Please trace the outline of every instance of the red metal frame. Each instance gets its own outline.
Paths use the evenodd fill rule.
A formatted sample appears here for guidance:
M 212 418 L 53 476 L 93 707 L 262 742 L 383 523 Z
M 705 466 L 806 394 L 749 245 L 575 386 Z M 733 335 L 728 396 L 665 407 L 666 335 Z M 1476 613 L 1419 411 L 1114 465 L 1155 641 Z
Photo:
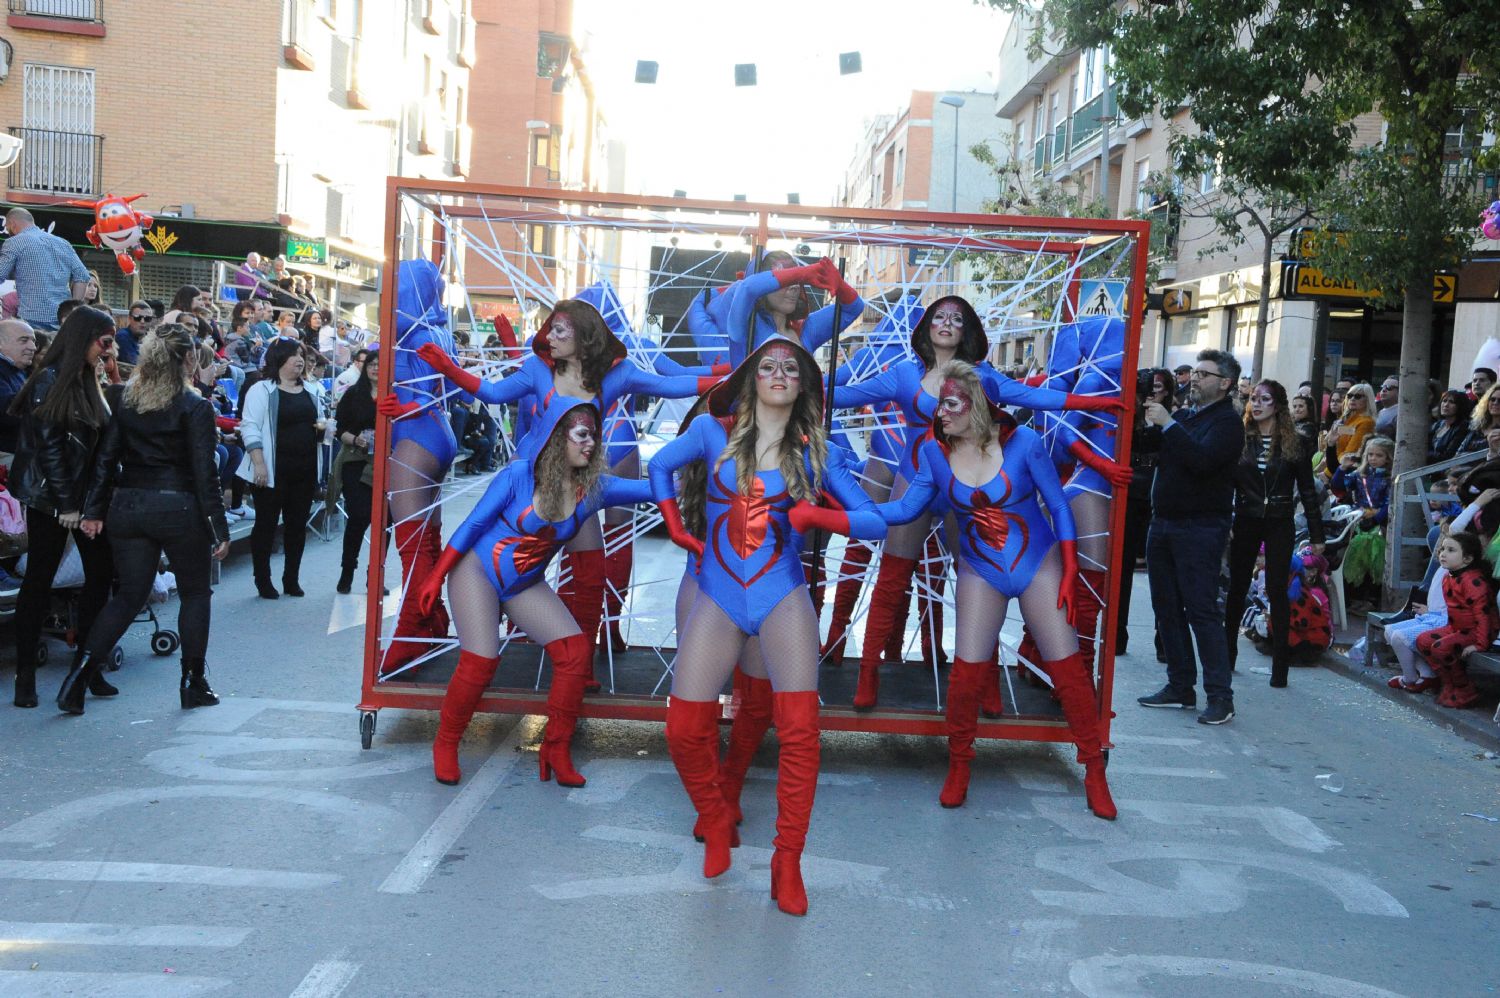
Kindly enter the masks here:
M 755 243 L 763 246 L 771 238 L 770 217 L 803 217 L 838 222 L 932 223 L 950 226 L 979 226 L 989 230 L 1008 228 L 1117 235 L 1135 240 L 1134 270 L 1127 293 L 1127 320 L 1122 372 L 1135 370 L 1143 316 L 1149 221 L 896 211 L 696 200 L 578 192 L 390 177 L 386 189 L 385 265 L 379 302 L 383 344 L 394 332 L 398 212 L 402 195 L 454 195 L 525 199 L 559 205 L 720 212 L 758 216 Z M 384 707 L 435 711 L 441 707 L 444 687 L 423 683 L 376 684 L 382 614 L 383 559 L 371 557 L 368 564 L 366 621 L 361 696 L 357 709 L 370 714 Z M 826 705 L 820 713 L 823 729 L 934 736 L 945 735 L 944 716 L 933 710 L 880 710 L 858 714 L 848 706 Z M 993 720 L 981 718 L 977 734 L 985 738 L 1054 742 L 1072 741 L 1065 720 L 1031 715 L 1008 716 Z M 587 697 L 581 713 L 584 717 L 664 722 L 666 696 L 617 695 Z M 1117 616 L 1106 613 L 1106 627 L 1098 646 L 1101 738 L 1109 746 Z M 512 714 L 544 714 L 546 690 L 504 689 L 487 693 L 480 701 L 479 711 Z M 587 220 L 566 211 L 505 211 L 502 206 L 443 205 L 443 211 L 454 217 L 515 217 L 537 222 Z M 1062 254 L 1076 260 L 1083 247 L 1077 242 L 986 237 L 987 247 Z M 372 526 L 382 530 L 386 517 L 386 460 L 376 460 L 373 477 Z M 821 242 L 854 241 L 833 231 L 776 230 L 776 237 Z M 1123 546 L 1112 542 L 1107 607 L 1116 605 Z M 901 243 L 952 247 L 975 237 L 932 235 L 901 239 Z M 1111 537 L 1123 537 L 1126 506 L 1123 491 L 1117 491 L 1111 510 Z M 390 454 L 390 420 L 381 417 L 376 427 L 376 454 Z M 1129 463 L 1130 433 L 1116 433 L 1116 460 Z M 380 394 L 390 392 L 394 365 L 380 364 Z M 1123 428 L 1133 421 L 1133 408 L 1119 417 Z M 1125 392 L 1127 406 L 1134 406 L 1134 392 Z M 1070 293 L 1076 308 L 1076 278 Z

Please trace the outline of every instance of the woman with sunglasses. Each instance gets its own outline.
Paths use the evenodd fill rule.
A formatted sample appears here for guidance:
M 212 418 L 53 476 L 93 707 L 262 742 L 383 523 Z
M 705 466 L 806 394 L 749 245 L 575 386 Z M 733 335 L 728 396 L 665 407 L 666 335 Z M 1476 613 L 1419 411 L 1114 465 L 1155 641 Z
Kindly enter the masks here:
M 1349 388 L 1345 396 L 1342 414 L 1331 424 L 1326 440 L 1324 474 L 1330 477 L 1340 467 L 1344 455 L 1350 454 L 1357 456 L 1361 454 L 1365 440 L 1374 433 L 1375 423 L 1373 415 L 1375 392 L 1369 383 L 1358 383 Z
M 28 538 L 27 568 L 17 601 L 14 627 L 17 652 L 15 706 L 37 707 L 35 676 L 42 623 L 47 614 L 51 588 L 69 537 L 73 538 L 83 564 L 85 579 L 75 618 L 78 643 L 72 671 L 63 688 L 67 692 L 79 671 L 88 632 L 109 594 L 114 568 L 108 540 L 80 530 L 91 472 L 111 413 L 97 374 L 102 358 L 114 344 L 115 324 L 110 314 L 82 305 L 69 314 L 43 359 L 13 400 L 10 412 L 20 418 L 17 451 L 7 484 L 13 496 L 26 507 Z M 91 675 L 87 690 L 97 696 L 114 696 L 119 692 L 99 674 Z M 81 699 L 69 713 L 82 713 Z
M 1241 458 L 1235 469 L 1235 503 L 1229 550 L 1230 579 L 1224 618 L 1231 668 L 1236 661 L 1239 626 L 1258 553 L 1264 548 L 1265 589 L 1270 606 L 1270 628 L 1273 647 L 1270 686 L 1278 688 L 1286 687 L 1290 662 L 1289 638 L 1290 616 L 1289 592 L 1291 564 L 1296 533 L 1294 514 L 1300 500 L 1307 522 L 1312 553 L 1322 554 L 1324 537 L 1320 505 L 1313 479 L 1310 444 L 1296 429 L 1283 385 L 1273 380 L 1264 380 L 1253 387 L 1244 417 L 1245 437 Z

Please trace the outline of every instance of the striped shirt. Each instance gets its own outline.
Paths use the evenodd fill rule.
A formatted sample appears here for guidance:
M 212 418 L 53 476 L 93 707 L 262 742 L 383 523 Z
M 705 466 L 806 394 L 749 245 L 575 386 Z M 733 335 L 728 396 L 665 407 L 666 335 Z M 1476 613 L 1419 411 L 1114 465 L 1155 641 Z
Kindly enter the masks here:
M 89 280 L 88 272 L 70 244 L 62 238 L 34 226 L 8 237 L 0 247 L 0 280 L 15 279 L 20 304 L 19 317 L 31 325 L 56 329 L 58 305 L 71 297 L 71 282 L 84 283 Z

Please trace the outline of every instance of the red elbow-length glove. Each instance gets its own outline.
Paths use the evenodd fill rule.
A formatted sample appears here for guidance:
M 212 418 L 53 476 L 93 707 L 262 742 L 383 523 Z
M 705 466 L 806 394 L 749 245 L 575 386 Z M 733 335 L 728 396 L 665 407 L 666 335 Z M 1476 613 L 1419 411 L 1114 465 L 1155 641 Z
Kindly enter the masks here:
M 699 396 L 713 388 L 723 380 L 722 376 L 712 374 L 705 376 L 699 376 L 697 380 L 696 391 Z
M 411 598 L 415 598 L 418 611 L 425 616 L 432 612 L 440 596 L 445 578 L 463 557 L 463 553 L 447 545 L 430 573 L 425 576 Z
M 821 259 L 814 265 L 819 271 L 819 281 L 815 282 L 818 287 L 831 291 L 835 296 L 838 303 L 842 305 L 848 305 L 853 303 L 858 299 L 858 295 L 854 288 L 846 282 L 831 259 L 825 257 Z
M 417 356 L 440 374 L 471 395 L 477 393 L 482 381 L 475 375 L 463 369 L 438 345 L 429 342 L 417 347 Z
M 1079 576 L 1076 541 L 1070 540 L 1062 540 L 1058 542 L 1062 560 L 1062 576 L 1059 587 L 1058 608 L 1065 610 L 1067 619 L 1070 625 L 1076 626 L 1076 613 L 1077 599 L 1076 588 Z
M 1127 407 L 1126 402 L 1122 398 L 1110 396 L 1079 395 L 1069 393 L 1066 397 L 1064 409 L 1075 411 L 1092 411 L 1121 413 L 1125 412 Z
M 669 536 L 673 542 L 701 559 L 704 553 L 704 542 L 686 529 L 676 500 L 671 498 L 659 501 L 658 506 L 662 514 Z
M 800 533 L 805 533 L 815 530 L 823 530 L 847 536 L 850 529 L 849 515 L 842 509 L 816 505 L 805 500 L 800 500 L 790 509 L 788 515 L 793 529 Z
M 377 400 L 376 407 L 378 413 L 394 420 L 405 416 L 422 408 L 421 404 L 416 402 L 401 402 L 395 393 L 390 393 Z
M 710 373 L 715 377 L 724 377 L 732 373 L 733 368 L 728 362 L 721 362 L 711 366 Z
M 1068 446 L 1068 451 L 1076 460 L 1100 474 L 1114 487 L 1127 487 L 1132 481 L 1132 471 L 1130 467 L 1106 458 L 1095 451 L 1085 441 L 1076 439 Z

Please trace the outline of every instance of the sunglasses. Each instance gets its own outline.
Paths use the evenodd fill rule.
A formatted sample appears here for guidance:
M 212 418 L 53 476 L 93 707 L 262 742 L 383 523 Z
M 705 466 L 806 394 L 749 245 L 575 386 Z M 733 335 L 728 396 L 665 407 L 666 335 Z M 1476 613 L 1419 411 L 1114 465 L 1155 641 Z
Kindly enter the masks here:
M 115 343 L 115 337 L 106 335 L 101 337 L 96 341 L 102 349 L 107 350 L 113 347 Z
M 149 315 L 131 314 L 129 317 L 132 322 L 145 322 L 150 320 L 153 316 Z

